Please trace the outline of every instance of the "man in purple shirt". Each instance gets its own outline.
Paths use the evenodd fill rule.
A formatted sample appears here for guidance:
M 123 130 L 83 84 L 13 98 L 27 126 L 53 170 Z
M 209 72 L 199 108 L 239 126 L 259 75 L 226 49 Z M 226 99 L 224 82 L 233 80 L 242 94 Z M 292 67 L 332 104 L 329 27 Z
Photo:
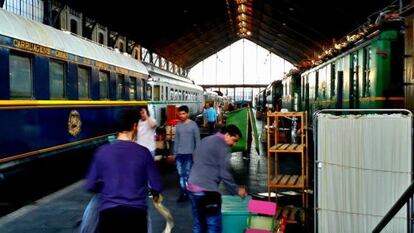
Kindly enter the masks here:
M 147 233 L 147 207 L 148 185 L 150 185 L 155 201 L 162 189 L 161 179 L 149 150 L 141 145 L 135 143 L 139 118 L 137 110 L 124 110 L 118 115 L 117 122 L 117 130 L 118 134 L 117 139 L 114 143 L 101 146 L 94 155 L 88 174 L 86 178 L 85 189 L 93 192 L 100 193 L 100 200 L 99 211 L 100 211 L 98 228 L 100 233 L 121 233 L 134 232 Z

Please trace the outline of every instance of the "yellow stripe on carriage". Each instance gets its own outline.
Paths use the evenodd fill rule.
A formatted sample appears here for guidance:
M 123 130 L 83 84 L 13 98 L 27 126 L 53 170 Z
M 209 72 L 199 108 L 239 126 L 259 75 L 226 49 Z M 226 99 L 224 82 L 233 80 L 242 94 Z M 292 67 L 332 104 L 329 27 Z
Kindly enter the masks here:
M 12 161 L 25 158 L 39 154 L 44 153 L 50 152 L 54 150 L 64 149 L 65 148 L 78 145 L 80 144 L 89 142 L 107 137 L 111 135 L 113 135 L 116 133 L 109 133 L 111 134 L 106 134 L 104 135 L 78 141 L 59 145 L 54 146 L 42 149 L 29 152 L 21 154 L 11 156 L 1 159 L 0 160 L 0 164 L 3 163 Z
M 49 107 L 67 107 L 65 106 L 72 107 L 91 107 L 96 106 L 94 107 L 105 106 L 147 106 L 148 101 L 136 101 L 114 100 L 0 100 L 0 109 L 25 108 Z

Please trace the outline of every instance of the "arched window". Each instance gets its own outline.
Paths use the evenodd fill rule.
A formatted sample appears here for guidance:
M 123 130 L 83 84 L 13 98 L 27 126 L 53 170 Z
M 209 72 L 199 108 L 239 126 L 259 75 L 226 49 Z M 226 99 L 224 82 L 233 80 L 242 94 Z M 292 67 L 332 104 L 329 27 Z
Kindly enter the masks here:
M 104 44 L 104 34 L 100 32 L 99 34 L 98 32 L 98 43 L 103 44 Z
M 119 42 L 119 47 L 118 48 L 121 53 L 125 52 L 124 51 L 123 48 L 124 46 L 123 42 Z
M 70 21 L 70 31 L 73 33 L 77 34 L 78 30 L 77 32 L 77 28 L 78 24 L 76 20 L 72 19 Z

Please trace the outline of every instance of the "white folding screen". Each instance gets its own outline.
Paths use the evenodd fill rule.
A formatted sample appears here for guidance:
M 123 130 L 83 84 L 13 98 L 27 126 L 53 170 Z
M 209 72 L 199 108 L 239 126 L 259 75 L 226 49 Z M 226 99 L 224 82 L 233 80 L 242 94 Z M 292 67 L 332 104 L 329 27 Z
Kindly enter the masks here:
M 337 116 L 321 113 L 317 114 L 316 155 L 315 159 L 316 163 L 315 205 L 316 223 L 316 232 L 331 233 L 371 232 L 404 191 L 411 184 L 412 158 L 412 137 L 411 132 L 412 126 L 411 116 L 400 114 L 383 114 L 353 115 Z M 403 207 L 382 232 L 407 232 L 407 208 Z

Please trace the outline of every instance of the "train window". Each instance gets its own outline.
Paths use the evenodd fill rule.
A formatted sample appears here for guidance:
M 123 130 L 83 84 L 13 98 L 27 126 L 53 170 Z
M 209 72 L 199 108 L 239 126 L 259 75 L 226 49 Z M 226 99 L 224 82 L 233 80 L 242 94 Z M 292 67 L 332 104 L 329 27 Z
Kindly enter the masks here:
M 141 95 L 143 100 L 147 100 L 146 91 L 147 85 L 148 85 L 145 79 L 141 79 L 141 84 L 142 86 L 140 88 Z
M 99 91 L 100 99 L 108 99 L 109 95 L 109 73 L 101 71 L 99 71 Z
M 49 65 L 49 75 L 50 95 L 50 99 L 64 99 L 66 96 L 65 90 L 66 76 L 66 68 L 65 63 L 58 61 L 50 60 Z
M 132 77 L 130 77 L 129 95 L 129 99 L 132 100 L 136 100 L 136 78 Z
M 331 81 L 330 79 L 331 85 L 331 90 L 330 88 L 331 95 L 331 99 L 335 97 L 336 93 L 335 91 L 336 89 L 336 70 L 335 63 L 332 63 L 331 66 L 331 71 L 330 75 Z
M 153 100 L 158 101 L 160 101 L 160 86 L 158 85 L 154 85 L 153 96 Z
M 86 68 L 78 67 L 78 98 L 81 99 L 89 99 L 89 94 L 90 90 L 89 85 L 90 87 L 90 70 Z
M 370 78 L 369 80 L 370 74 L 370 70 L 372 65 L 371 52 L 371 48 L 367 47 L 369 48 L 364 48 L 363 61 L 363 69 L 362 88 L 362 96 L 365 97 L 370 97 Z
M 32 92 L 33 78 L 32 73 L 31 58 L 29 57 L 12 54 L 10 56 L 10 97 L 13 99 L 32 98 Z
M 136 87 L 136 92 L 137 100 L 142 100 L 143 98 L 142 94 L 143 92 L 142 93 L 143 80 L 139 79 L 136 79 L 137 82 L 135 83 L 137 84 Z
M 148 84 L 146 87 L 146 94 L 147 100 L 152 100 L 152 86 Z
M 160 100 L 163 101 L 164 99 L 164 86 L 161 86 L 160 91 Z
M 117 89 L 116 93 L 118 101 L 119 100 L 124 99 L 125 93 L 125 79 L 124 75 L 120 74 L 118 74 L 117 77 L 117 82 L 116 80 Z
M 319 99 L 319 71 L 316 71 L 315 74 L 314 88 L 315 94 L 314 92 L 314 97 L 315 101 L 317 99 Z

